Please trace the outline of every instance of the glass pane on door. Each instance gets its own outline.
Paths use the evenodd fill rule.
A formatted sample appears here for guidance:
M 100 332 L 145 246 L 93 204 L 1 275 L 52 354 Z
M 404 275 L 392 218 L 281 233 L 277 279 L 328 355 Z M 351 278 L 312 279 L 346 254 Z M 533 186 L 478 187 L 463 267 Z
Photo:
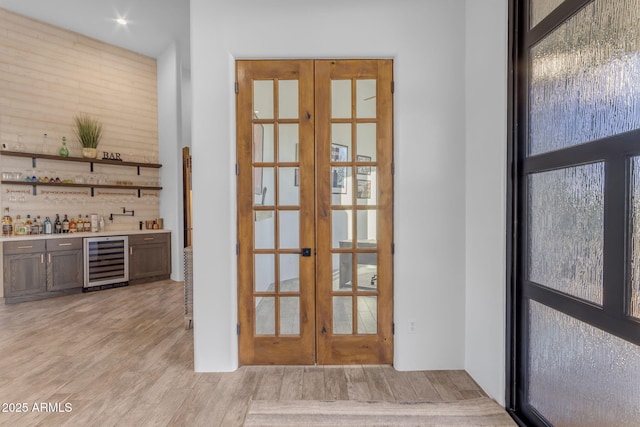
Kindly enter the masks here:
M 530 50 L 531 68 L 529 126 L 529 154 L 534 155 L 575 145 L 640 128 L 640 80 L 637 76 L 640 65 L 640 24 L 640 8 L 637 1 L 617 0 L 595 0 L 556 29 Z
M 529 301 L 530 340 L 529 347 L 528 398 L 531 404 L 548 420 L 555 426 L 637 426 L 639 418 L 640 374 L 640 347 L 616 337 L 537 302 Z
M 528 277 L 531 281 L 598 304 L 602 304 L 604 225 L 604 163 L 596 163 L 529 175 L 528 225 Z
M 634 317 L 640 319 L 640 157 L 633 157 L 631 160 L 631 177 L 629 210 L 630 228 L 631 228 L 630 239 L 630 256 L 628 268 L 629 269 L 630 293 L 629 315 Z

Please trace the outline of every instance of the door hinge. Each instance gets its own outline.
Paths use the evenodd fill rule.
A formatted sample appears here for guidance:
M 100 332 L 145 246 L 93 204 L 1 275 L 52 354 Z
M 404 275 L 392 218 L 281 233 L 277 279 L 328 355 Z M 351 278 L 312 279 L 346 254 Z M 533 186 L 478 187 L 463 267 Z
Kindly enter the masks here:
M 395 253 L 395 243 L 392 243 L 391 248 L 391 254 L 394 255 Z
M 395 163 L 392 162 L 391 165 L 391 171 L 392 177 L 395 173 Z
M 235 165 L 235 173 L 237 177 L 239 174 L 239 166 L 237 162 Z
M 392 322 L 392 335 L 395 335 L 395 322 Z
M 237 327 L 237 335 L 240 335 L 240 326 L 238 322 Z
M 240 93 L 239 92 L 239 84 L 236 80 L 235 84 L 235 88 L 234 89 L 236 94 Z
M 393 81 L 391 81 L 391 92 L 392 94 L 395 93 L 395 82 Z
M 236 246 L 236 255 L 239 255 L 240 250 L 239 243 L 237 243 Z

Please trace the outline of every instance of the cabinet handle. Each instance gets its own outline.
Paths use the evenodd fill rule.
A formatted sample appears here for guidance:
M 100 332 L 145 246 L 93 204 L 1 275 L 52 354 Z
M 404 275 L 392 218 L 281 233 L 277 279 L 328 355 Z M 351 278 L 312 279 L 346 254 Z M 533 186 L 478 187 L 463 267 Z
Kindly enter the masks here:
M 34 247 L 31 245 L 27 245 L 25 246 L 18 246 L 18 249 L 29 249 Z
M 44 254 L 41 254 L 41 264 L 45 263 L 44 262 Z
M 48 262 L 50 265 L 51 261 L 51 255 L 49 252 L 48 257 Z
M 154 238 L 152 237 L 147 237 L 143 239 L 146 241 L 149 240 L 154 240 Z
M 59 243 L 58 246 L 70 246 L 73 244 L 71 243 Z
M 130 245 L 129 250 L 129 255 L 132 255 L 132 248 Z

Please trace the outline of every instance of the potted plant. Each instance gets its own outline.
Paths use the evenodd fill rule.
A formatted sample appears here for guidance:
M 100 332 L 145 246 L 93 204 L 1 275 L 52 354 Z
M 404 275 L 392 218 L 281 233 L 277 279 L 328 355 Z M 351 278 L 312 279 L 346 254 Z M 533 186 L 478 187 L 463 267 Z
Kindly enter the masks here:
M 74 119 L 74 132 L 83 148 L 82 151 L 83 157 L 92 158 L 97 158 L 97 147 L 103 135 L 103 130 L 102 123 L 97 119 L 83 113 L 75 116 Z

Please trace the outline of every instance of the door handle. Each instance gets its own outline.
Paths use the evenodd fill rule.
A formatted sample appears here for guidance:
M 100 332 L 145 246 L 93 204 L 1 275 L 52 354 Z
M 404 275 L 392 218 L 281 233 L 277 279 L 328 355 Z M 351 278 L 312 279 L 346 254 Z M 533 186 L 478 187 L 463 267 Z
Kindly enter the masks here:
M 311 248 L 302 248 L 300 254 L 304 257 L 310 257 L 311 255 Z

